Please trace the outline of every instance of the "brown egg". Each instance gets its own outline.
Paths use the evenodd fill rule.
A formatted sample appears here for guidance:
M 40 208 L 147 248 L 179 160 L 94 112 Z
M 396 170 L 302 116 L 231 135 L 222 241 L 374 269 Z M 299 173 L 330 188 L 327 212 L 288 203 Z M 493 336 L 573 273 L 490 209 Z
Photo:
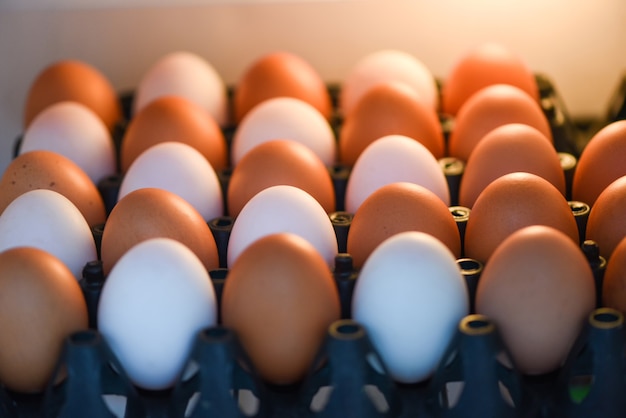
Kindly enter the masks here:
M 388 184 L 378 189 L 365 200 L 354 215 L 348 232 L 347 249 L 353 259 L 354 266 L 360 268 L 375 248 L 386 239 L 398 233 L 408 231 L 421 231 L 434 236 L 444 243 L 456 257 L 460 257 L 461 247 L 459 231 L 455 221 L 449 209 L 438 196 L 426 188 L 412 183 L 401 182 Z
M 332 112 L 332 103 L 325 83 L 314 67 L 298 55 L 282 51 L 278 51 L 263 55 L 253 62 L 247 69 L 237 84 L 234 95 L 234 108 L 236 123 L 240 122 L 248 111 L 266 99 L 284 96 L 296 98 L 305 101 L 317 109 L 326 119 L 330 119 Z
M 486 43 L 471 51 L 460 59 L 454 66 L 447 77 L 442 88 L 442 107 L 444 112 L 455 116 L 466 100 L 482 88 L 495 84 L 507 84 L 515 86 L 523 90 L 537 102 L 539 101 L 539 90 L 534 75 L 522 59 L 504 46 L 493 43 Z
M 293 234 L 282 233 L 265 236 L 254 242 L 238 257 L 227 276 L 223 292 L 221 309 L 223 324 L 236 332 L 245 350 L 262 378 L 274 384 L 285 384 L 294 383 L 302 379 L 311 366 L 330 325 L 340 317 L 340 304 L 337 289 L 330 270 L 324 260 L 311 244 L 302 238 Z
M 219 267 L 217 247 L 209 226 L 198 212 L 186 200 L 171 192 L 162 189 L 152 188 L 142 188 L 131 192 L 118 201 L 108 218 L 103 231 L 101 246 L 101 257 L 105 275 L 109 273 L 111 269 L 123 254 L 136 244 L 150 238 L 162 237 L 174 239 L 186 245 L 194 252 L 209 271 Z
M 305 191 L 315 198 L 328 214 L 335 211 L 335 197 L 333 183 L 328 169 L 317 155 L 308 147 L 300 143 L 289 140 L 273 140 L 260 144 L 244 155 L 233 171 L 228 185 L 228 209 L 231 216 L 237 216 L 245 204 L 255 195 L 262 190 L 275 185 L 289 185 L 297 187 Z
M 609 259 L 617 246 L 626 234 L 626 217 L 623 215 L 626 207 L 626 176 L 623 176 L 610 183 L 600 194 L 590 210 L 586 225 L 585 238 L 596 242 L 600 251 L 600 255 L 607 259 Z
M 120 162 L 122 171 L 126 172 L 134 160 L 144 151 L 153 145 L 160 143 L 173 141 L 187 144 L 198 150 L 211 164 L 217 172 L 228 165 L 227 146 L 224 136 L 219 126 L 210 114 L 197 104 L 187 99 L 176 96 L 164 96 L 154 100 L 141 109 L 134 117 L 129 124 L 123 139 L 120 152 Z
M 471 208 L 479 194 L 490 182 L 503 175 L 514 172 L 528 172 L 538 175 L 547 180 L 565 196 L 566 188 L 564 171 L 561 166 L 559 156 L 553 145 L 547 140 L 543 134 L 533 127 L 522 124 L 507 124 L 496 128 L 485 135 L 476 146 L 465 166 L 459 189 L 459 205 Z
M 71 333 L 88 328 L 87 307 L 81 290 L 75 278 L 68 268 L 58 259 L 45 251 L 30 247 L 16 247 L 0 253 L 0 348 L 0 383 L 15 391 L 27 393 L 41 392 L 50 380 L 56 364 L 59 358 L 65 338 Z
M 564 233 L 572 239 L 573 243 L 578 244 L 579 238 L 577 223 L 566 199 L 553 185 L 546 180 L 534 174 L 519 172 L 515 172 L 500 177 L 488 185 L 478 197 L 473 207 L 467 223 L 464 238 L 464 253 L 466 257 L 473 258 L 486 263 L 501 242 L 516 231 L 526 226 L 537 225 L 543 225 L 550 226 Z
M 476 299 L 476 311 L 489 317 L 495 322 L 516 366 L 522 373 L 532 375 L 548 373 L 558 368 L 566 357 L 588 316 L 595 307 L 595 285 L 592 271 L 586 258 L 580 248 L 566 235 L 551 227 L 537 225 L 520 229 L 504 240 L 486 264 L 479 280 Z
M 28 191 L 38 189 L 48 189 L 60 193 L 71 201 L 81 212 L 91 227 L 105 222 L 106 214 L 104 203 L 97 188 L 85 172 L 76 164 L 68 158 L 52 151 L 38 150 L 24 153 L 15 158 L 6 169 L 0 181 L 0 214 L 17 197 Z
M 621 120 L 607 125 L 593 136 L 582 151 L 574 174 L 572 186 L 572 198 L 592 206 L 602 191 L 613 181 L 622 176 L 626 175 L 626 120 Z
M 122 118 L 121 104 L 115 91 L 109 81 L 99 70 L 84 62 L 77 60 L 63 60 L 54 63 L 40 72 L 31 86 L 27 95 L 24 116 L 24 127 L 26 128 L 39 112 L 52 104 L 63 101 L 76 101 L 88 107 L 97 114 L 111 131 Z
M 374 141 L 384 136 L 396 134 L 407 136 L 414 139 L 424 145 L 437 159 L 444 156 L 444 141 L 442 129 L 436 112 L 421 101 L 413 90 L 403 84 L 394 82 L 386 82 L 371 88 L 360 98 L 350 114 L 346 116 L 341 130 L 339 134 L 339 151 L 341 163 L 352 166 L 366 147 Z
M 607 262 L 606 269 L 604 273 L 602 289 L 602 301 L 604 306 L 616 309 L 626 315 L 626 235 L 622 235 L 622 238 L 616 246 L 610 258 Z
M 499 84 L 490 86 L 478 91 L 467 100 L 456 116 L 453 129 L 450 134 L 448 146 L 449 156 L 456 157 L 466 162 L 474 148 L 487 133 L 499 126 L 511 123 L 522 123 L 536 128 L 552 143 L 553 139 L 549 122 L 538 103 L 524 91 L 511 85 Z

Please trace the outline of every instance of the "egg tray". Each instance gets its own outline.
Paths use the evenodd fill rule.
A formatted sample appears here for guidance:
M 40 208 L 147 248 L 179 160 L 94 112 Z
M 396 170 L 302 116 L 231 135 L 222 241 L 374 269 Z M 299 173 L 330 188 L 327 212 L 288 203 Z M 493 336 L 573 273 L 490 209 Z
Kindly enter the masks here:
M 189 362 L 198 372 L 166 391 L 147 391 L 132 385 L 96 327 L 97 304 L 104 281 L 101 262 L 96 260 L 85 265 L 81 286 L 89 311 L 90 330 L 74 334 L 66 340 L 59 368 L 66 375 L 61 384 L 49 386 L 44 394 L 24 394 L 12 392 L 0 386 L 0 417 L 21 418 L 40 417 L 112 417 L 102 399 L 125 400 L 127 417 L 280 417 L 318 416 L 323 417 L 522 417 L 527 418 L 576 417 L 623 417 L 626 413 L 623 318 L 616 311 L 594 310 L 563 368 L 547 375 L 523 376 L 500 361 L 506 351 L 488 318 L 472 314 L 464 319 L 444 361 L 430 380 L 416 384 L 403 384 L 393 381 L 385 371 L 364 329 L 350 318 L 352 293 L 358 274 L 345 247 L 352 214 L 343 211 L 342 203 L 350 171 L 346 166 L 330 167 L 338 204 L 337 211 L 330 216 L 337 238 L 339 252 L 335 261 L 334 277 L 340 294 L 342 319 L 332 324 L 317 360 L 304 382 L 286 386 L 272 385 L 259 379 L 232 331 L 221 326 L 203 330 L 198 336 Z M 577 158 L 594 131 L 588 124 L 584 129 L 569 117 L 561 99 L 547 77 L 537 74 L 542 106 L 552 129 L 555 147 L 560 152 L 569 187 Z M 209 272 L 219 301 L 227 274 L 225 254 L 233 219 L 226 216 L 208 222 L 218 247 L 221 268 Z M 593 269 L 597 288 L 601 289 L 604 263 L 594 242 L 584 241 L 584 227 L 589 207 L 580 202 L 569 202 L 578 222 L 582 247 Z M 451 191 L 451 208 L 462 237 L 469 210 L 455 204 L 463 168 L 462 162 L 443 159 L 441 163 Z M 457 260 L 466 281 L 472 302 L 482 267 L 478 261 L 461 258 Z M 99 188 L 109 213 L 116 201 L 121 178 L 114 175 L 100 183 Z M 623 94 L 614 97 L 609 118 L 618 119 L 626 107 Z M 580 392 L 588 391 L 591 376 L 594 384 L 582 403 L 573 402 L 572 382 L 582 382 Z M 131 93 L 120 96 L 127 120 L 130 116 L 132 97 Z M 453 120 L 442 114 L 440 118 L 446 136 L 453 128 Z M 118 151 L 126 124 L 120 124 L 114 137 Z M 228 185 L 230 170 L 218 173 L 224 192 Z M 341 127 L 341 116 L 337 111 L 331 123 L 337 135 Z M 328 85 L 336 109 L 339 91 L 338 85 Z M 223 133 L 229 145 L 236 127 L 226 127 Z M 255 413 L 243 413 L 240 405 L 257 405 Z M 99 249 L 102 225 L 92 229 Z M 15 140 L 14 155 L 19 154 L 20 137 Z M 192 415 L 184 411 L 190 404 L 196 405 Z M 626 91 L 626 80 L 620 88 Z

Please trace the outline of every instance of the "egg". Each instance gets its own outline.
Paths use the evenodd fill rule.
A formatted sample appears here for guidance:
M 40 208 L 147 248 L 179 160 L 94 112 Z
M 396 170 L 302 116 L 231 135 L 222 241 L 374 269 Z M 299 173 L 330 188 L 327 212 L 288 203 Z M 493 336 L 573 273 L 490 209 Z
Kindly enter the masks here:
M 160 237 L 174 239 L 184 244 L 191 249 L 209 271 L 219 267 L 217 248 L 215 241 L 207 223 L 193 206 L 181 197 L 164 189 L 152 188 L 142 188 L 129 193 L 117 203 L 111 212 L 104 227 L 101 243 L 101 258 L 103 265 L 104 274 L 107 275 L 122 256 L 131 248 L 137 244 L 148 239 Z
M 622 237 L 611 254 L 611 258 L 607 262 L 603 278 L 602 291 L 602 306 L 613 308 L 619 310 L 622 314 L 626 313 L 626 235 L 622 235 Z
M 405 83 L 412 87 L 425 104 L 438 111 L 439 97 L 438 86 L 433 75 L 426 65 L 410 53 L 395 49 L 381 49 L 370 53 L 364 56 L 356 62 L 344 80 L 339 99 L 339 106 L 344 116 L 348 114 L 366 91 L 377 84 L 388 81 L 397 81 Z
M 373 192 L 362 204 L 354 215 L 348 231 L 347 244 L 347 252 L 352 256 L 354 268 L 360 268 L 375 249 L 379 245 L 388 238 L 401 232 L 410 231 L 419 231 L 427 233 L 435 237 L 445 244 L 456 258 L 460 257 L 461 248 L 459 230 L 453 217 L 447 205 L 431 191 L 419 185 L 405 182 L 398 182 L 385 185 Z
M 95 185 L 101 180 L 116 173 L 117 169 L 116 152 L 112 137 L 106 126 L 96 113 L 86 106 L 77 102 L 63 101 L 50 105 L 39 113 L 25 131 L 20 145 L 19 154 L 35 150 L 47 150 L 59 153 L 73 161 L 87 174 Z
M 501 242 L 484 268 L 478 284 L 476 300 L 476 311 L 492 319 L 498 328 L 517 368 L 524 374 L 533 375 L 549 373 L 561 366 L 590 313 L 595 308 L 595 286 L 592 271 L 586 258 L 576 243 L 572 242 L 571 238 L 560 231 L 544 225 L 536 225 L 519 229 Z
M 236 84 L 233 101 L 235 119 L 236 123 L 241 122 L 245 115 L 258 104 L 265 100 L 277 97 L 290 97 L 299 99 L 308 103 L 318 110 L 328 121 L 332 115 L 332 105 L 330 96 L 325 83 L 315 68 L 301 56 L 287 51 L 275 51 L 263 54 L 250 63 Z
M 538 225 L 550 226 L 567 235 L 577 245 L 579 241 L 579 233 L 575 218 L 565 197 L 548 181 L 534 174 L 521 172 L 515 172 L 504 175 L 493 181 L 481 192 L 472 208 L 471 213 L 467 222 L 464 237 L 464 253 L 466 257 L 476 259 L 486 264 L 493 253 L 506 237 L 525 226 Z
M 459 191 L 459 205 L 471 208 L 479 194 L 489 183 L 502 175 L 518 171 L 536 174 L 547 180 L 565 196 L 566 190 L 565 174 L 562 168 L 559 156 L 554 147 L 540 131 L 528 125 L 515 123 L 500 126 L 487 133 L 475 147 L 467 162 L 461 179 Z
M 611 123 L 604 127 L 591 138 L 581 152 L 573 178 L 572 187 L 572 199 L 581 201 L 593 207 L 600 193 L 610 184 L 619 177 L 626 175 L 626 120 Z
M 309 148 L 297 142 L 288 140 L 272 140 L 259 145 L 246 154 L 233 170 L 229 181 L 228 192 L 228 208 L 230 216 L 236 217 L 247 202 L 260 191 L 268 187 L 281 184 L 294 186 L 300 188 L 308 193 L 317 200 L 327 213 L 335 212 L 335 194 L 330 172 L 317 155 Z
M 366 198 L 379 188 L 387 184 L 397 182 L 409 182 L 421 185 L 429 190 L 439 197 L 444 204 L 449 205 L 450 199 L 450 194 L 445 176 L 437 160 L 428 150 L 425 146 L 409 137 L 402 135 L 388 135 L 377 139 L 368 146 L 359 157 L 351 171 L 346 187 L 345 202 L 345 207 L 348 212 L 355 213 Z
M 327 166 L 335 164 L 337 151 L 335 136 L 330 124 L 318 110 L 310 104 L 298 98 L 286 97 L 269 98 L 252 108 L 241 121 L 237 127 L 233 136 L 231 147 L 231 162 L 234 167 L 253 148 L 265 142 L 278 139 L 290 140 L 303 144 L 313 151 Z
M 289 185 L 275 185 L 267 188 L 259 192 L 248 201 L 234 221 L 227 247 L 227 263 L 230 268 L 244 250 L 255 241 L 267 235 L 284 232 L 292 233 L 306 239 L 320 254 L 330 268 L 334 267 L 334 260 L 338 250 L 337 239 L 330 218 L 321 205 L 309 194 L 303 190 Z
M 442 107 L 444 112 L 451 115 L 456 115 L 465 102 L 475 93 L 485 87 L 495 84 L 509 84 L 525 91 L 534 101 L 539 102 L 539 89 L 534 76 L 527 63 L 518 55 L 504 46 L 493 42 L 489 42 L 478 46 L 463 56 L 455 63 L 446 77 L 442 89 Z
M 167 389 L 173 385 L 182 372 L 197 335 L 202 329 L 215 325 L 217 320 L 217 306 L 215 293 L 208 273 L 203 264 L 189 248 L 178 241 L 167 238 L 153 238 L 138 243 L 127 251 L 113 268 L 105 281 L 98 306 L 98 328 L 134 384 L 145 389 L 156 390 Z
M 395 135 L 402 135 L 412 138 L 426 147 L 436 158 L 444 157 L 444 140 L 442 128 L 435 110 L 423 103 L 415 92 L 404 83 L 396 82 L 387 82 L 370 88 L 355 105 L 350 114 L 346 116 L 340 131 L 338 141 L 340 162 L 345 165 L 352 166 L 364 150 L 374 141 L 382 136 Z
M 182 142 L 164 142 L 152 146 L 139 155 L 131 165 L 123 178 L 119 189 L 118 200 L 135 190 L 142 188 L 158 188 L 170 191 L 183 198 L 194 207 L 207 222 L 224 214 L 224 207 L 221 186 L 215 170 L 198 150 Z
M 514 86 L 503 84 L 495 84 L 477 91 L 467 100 L 457 114 L 454 122 L 454 126 L 450 134 L 448 145 L 448 155 L 468 162 L 469 157 L 476 146 L 488 132 L 502 125 L 512 123 L 520 123 L 532 126 L 541 132 L 552 145 L 553 137 L 549 122 L 538 103 L 524 91 Z
M 340 307 L 338 291 L 329 268 L 320 253 L 305 238 L 289 233 L 276 233 L 262 237 L 246 248 L 232 265 L 225 282 L 221 308 L 223 324 L 236 332 L 244 349 L 261 377 L 274 384 L 288 384 L 300 381 L 311 367 L 331 323 L 340 318 Z
M 626 176 L 622 176 L 610 183 L 600 194 L 591 208 L 589 212 L 585 230 L 585 238 L 595 241 L 597 243 L 600 253 L 605 259 L 609 259 L 620 242 L 626 235 L 626 222 L 623 221 L 624 218 L 623 213 L 626 202 Z
M 25 246 L 35 247 L 47 251 L 62 261 L 78 281 L 82 276 L 82 270 L 86 263 L 97 259 L 95 242 L 90 228 L 78 209 L 66 197 L 55 191 L 43 189 L 29 191 L 19 196 L 8 205 L 0 216 L 0 251 L 16 247 Z
M 94 111 L 102 120 L 111 132 L 122 117 L 121 104 L 111 83 L 100 71 L 91 65 L 80 60 L 73 60 L 67 59 L 54 62 L 39 72 L 29 89 L 27 94 L 24 113 L 24 128 L 27 128 L 34 119 L 42 110 L 55 103 L 63 101 L 73 101 L 81 103 Z
M 208 113 L 219 126 L 226 126 L 230 119 L 226 86 L 221 76 L 211 63 L 198 54 L 188 51 L 173 51 L 159 58 L 142 77 L 136 89 L 133 104 L 133 113 L 136 114 L 148 104 L 158 98 L 165 96 L 175 96 L 184 98 L 194 103 Z
M 46 251 L 32 247 L 18 247 L 0 251 L 0 345 L 2 349 L 0 355 L 0 383 L 11 390 L 24 393 L 42 392 L 51 379 L 66 337 L 77 331 L 88 328 L 87 308 L 79 285 L 72 273 L 63 262 Z
M 416 231 L 398 233 L 382 242 L 371 254 L 360 271 L 355 287 L 352 302 L 352 318 L 363 325 L 390 374 L 396 381 L 404 383 L 417 383 L 431 376 L 455 334 L 459 321 L 468 314 L 469 298 L 466 286 L 454 256 L 443 243 L 431 235 Z
M 176 96 L 164 96 L 152 101 L 138 112 L 129 123 L 122 140 L 120 151 L 120 163 L 122 172 L 126 172 L 134 160 L 144 151 L 150 147 L 159 143 L 175 141 L 187 144 L 198 150 L 210 163 L 217 172 L 228 165 L 227 145 L 223 134 L 217 122 L 201 107 L 187 99 Z

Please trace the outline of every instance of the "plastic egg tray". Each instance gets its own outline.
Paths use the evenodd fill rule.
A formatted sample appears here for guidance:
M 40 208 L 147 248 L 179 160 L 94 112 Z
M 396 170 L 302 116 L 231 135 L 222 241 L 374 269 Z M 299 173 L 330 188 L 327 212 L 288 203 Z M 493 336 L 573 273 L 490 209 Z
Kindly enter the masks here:
M 415 384 L 399 384 L 371 364 L 377 356 L 363 327 L 350 318 L 351 297 L 358 274 L 345 247 L 352 215 L 339 206 L 330 216 L 336 233 L 339 248 L 334 273 L 342 307 L 342 319 L 331 325 L 318 362 L 304 381 L 294 385 L 278 386 L 263 382 L 252 372 L 245 354 L 232 331 L 220 326 L 204 330 L 197 338 L 189 363 L 197 371 L 190 378 L 179 381 L 173 388 L 162 391 L 148 391 L 136 387 L 118 370 L 122 368 L 95 327 L 98 298 L 105 280 L 100 262 L 95 260 L 85 266 L 81 284 L 90 315 L 90 330 L 74 334 L 67 339 L 63 356 L 59 361 L 67 372 L 66 379 L 43 394 L 14 393 L 0 386 L 0 417 L 113 417 L 112 411 L 126 411 L 122 416 L 130 418 L 185 417 L 352 417 L 523 417 L 534 418 L 569 417 L 626 417 L 626 363 L 623 318 L 619 312 L 601 307 L 590 314 L 589 322 L 572 351 L 572 355 L 561 369 L 547 375 L 523 376 L 499 361 L 504 349 L 496 328 L 488 317 L 472 314 L 461 320 L 456 338 L 434 376 L 427 381 Z M 537 74 L 542 107 L 551 125 L 556 150 L 560 152 L 568 184 L 580 152 L 599 125 L 626 118 L 626 79 L 615 94 L 606 120 L 581 123 L 573 121 L 549 78 Z M 221 268 L 209 272 L 219 299 L 228 272 L 225 261 L 226 247 L 233 219 L 225 216 L 209 222 L 218 247 Z M 452 197 L 450 209 L 456 220 L 462 238 L 469 209 L 455 205 L 463 163 L 444 158 L 440 162 L 446 176 Z M 584 240 L 584 227 L 589 208 L 581 203 L 570 202 L 581 232 L 581 244 L 594 272 L 599 290 L 605 263 L 594 242 Z M 474 296 L 482 265 L 475 260 L 463 258 L 457 260 L 467 284 L 470 296 Z M 112 177 L 100 182 L 99 187 L 108 211 L 114 206 L 121 178 Z M 330 167 L 338 204 L 342 204 L 349 172 L 348 167 Z M 128 117 L 133 95 L 129 93 L 120 96 Z M 224 190 L 228 187 L 229 170 L 218 173 Z M 329 90 L 336 106 L 340 86 L 328 85 Z M 442 115 L 443 132 L 450 132 L 453 122 Z M 102 226 L 92 229 L 98 244 L 102 234 Z M 229 142 L 236 127 L 224 128 L 225 136 Z M 332 122 L 336 132 L 342 127 L 339 114 Z M 119 147 L 124 127 L 120 126 L 115 138 Z M 16 156 L 21 141 L 15 143 Z

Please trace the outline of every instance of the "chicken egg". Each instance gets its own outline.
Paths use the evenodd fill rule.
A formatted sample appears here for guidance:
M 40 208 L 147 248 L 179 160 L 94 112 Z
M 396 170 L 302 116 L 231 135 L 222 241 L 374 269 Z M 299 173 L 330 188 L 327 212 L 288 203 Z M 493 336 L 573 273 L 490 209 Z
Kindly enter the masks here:
M 578 245 L 569 236 L 558 230 L 544 225 L 535 225 L 519 229 L 503 240 L 485 266 L 478 284 L 476 300 L 476 312 L 490 317 L 497 326 L 517 368 L 524 374 L 534 375 L 548 373 L 561 366 L 587 318 L 595 306 L 595 285 L 592 271 L 586 258 Z
M 301 380 L 310 368 L 331 323 L 340 318 L 340 305 L 338 292 L 331 271 L 320 253 L 305 238 L 289 233 L 276 233 L 259 238 L 245 249 L 232 265 L 225 282 L 222 299 L 222 324 L 235 330 L 244 348 L 262 378 L 275 384 L 290 384 Z
M 423 145 L 438 159 L 444 156 L 444 142 L 443 131 L 436 111 L 422 102 L 415 91 L 402 82 L 386 82 L 372 87 L 364 93 L 354 107 L 351 113 L 345 117 L 338 139 L 340 163 L 349 166 L 353 166 L 360 155 L 371 143 L 382 136 L 393 135 L 402 135 L 412 138 Z
M 586 239 L 592 240 L 596 242 L 601 256 L 608 260 L 622 239 L 626 234 L 626 222 L 624 222 L 624 209 L 626 206 L 626 175 L 618 178 L 608 185 L 599 195 L 590 210 L 587 221 L 585 235 Z
M 133 105 L 133 113 L 136 114 L 148 104 L 158 98 L 165 96 L 177 96 L 191 101 L 208 113 L 219 126 L 226 126 L 229 122 L 229 114 L 227 92 L 225 84 L 217 70 L 205 59 L 199 55 L 188 51 L 176 51 L 167 54 L 159 59 L 142 77 L 136 90 Z
M 445 176 L 438 162 L 425 146 L 409 137 L 402 135 L 389 135 L 377 139 L 368 146 L 359 157 L 352 170 L 346 186 L 345 207 L 348 212 L 355 213 L 366 198 L 383 185 L 396 182 L 409 182 L 421 185 L 431 191 L 441 199 L 444 204 L 449 205 L 450 197 L 448 186 Z
M 622 238 L 616 246 L 611 255 L 611 257 L 607 262 L 603 278 L 602 291 L 602 306 L 613 308 L 618 310 L 626 315 L 626 235 L 622 235 Z

